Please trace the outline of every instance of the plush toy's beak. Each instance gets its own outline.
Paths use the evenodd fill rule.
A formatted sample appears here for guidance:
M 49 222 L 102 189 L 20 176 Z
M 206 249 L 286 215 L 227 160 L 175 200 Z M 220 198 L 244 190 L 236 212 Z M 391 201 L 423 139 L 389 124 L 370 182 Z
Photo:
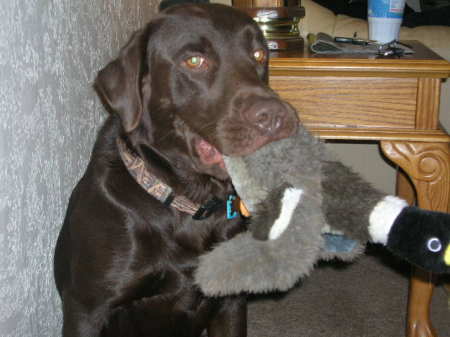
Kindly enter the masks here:
M 447 248 L 444 255 L 444 261 L 447 266 L 450 266 L 450 243 L 447 247 Z

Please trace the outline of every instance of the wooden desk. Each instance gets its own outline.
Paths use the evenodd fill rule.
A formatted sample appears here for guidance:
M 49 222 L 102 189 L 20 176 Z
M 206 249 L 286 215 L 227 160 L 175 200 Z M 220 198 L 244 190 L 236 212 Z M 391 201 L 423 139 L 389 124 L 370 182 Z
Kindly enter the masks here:
M 270 63 L 270 85 L 299 111 L 300 120 L 313 132 L 323 139 L 364 141 L 379 141 L 382 151 L 391 161 L 399 166 L 408 177 L 400 172 L 397 177 L 397 193 L 412 203 L 417 202 L 420 207 L 447 212 L 449 208 L 450 196 L 450 136 L 441 129 L 439 123 L 439 108 L 441 80 L 450 76 L 450 63 L 440 57 L 418 42 L 406 41 L 416 50 L 415 54 L 399 58 L 393 57 L 372 58 L 365 56 L 321 56 L 311 53 L 307 50 L 273 53 Z M 437 336 L 431 324 L 429 315 L 431 298 L 433 291 L 432 275 L 416 269 L 412 275 L 409 295 L 407 337 L 433 337 Z

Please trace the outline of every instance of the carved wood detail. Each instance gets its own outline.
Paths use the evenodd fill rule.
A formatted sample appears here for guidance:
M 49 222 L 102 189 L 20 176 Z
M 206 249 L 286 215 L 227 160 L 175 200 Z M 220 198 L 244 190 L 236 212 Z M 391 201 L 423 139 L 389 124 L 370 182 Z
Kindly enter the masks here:
M 423 208 L 445 212 L 449 209 L 450 191 L 450 152 L 449 143 L 404 142 L 388 141 L 381 141 L 381 149 L 388 158 L 401 167 L 408 176 L 415 188 L 418 205 Z M 433 337 L 437 336 L 430 319 L 430 308 L 434 285 L 432 281 L 432 275 L 419 269 L 415 268 L 410 285 L 408 309 L 407 337 Z M 412 196 L 406 185 L 406 177 L 401 177 L 400 182 L 401 192 L 407 196 Z
M 391 160 L 402 168 L 409 176 L 416 189 L 418 205 L 423 208 L 447 212 L 448 210 L 450 195 L 450 152 L 448 143 L 403 142 L 399 142 L 381 141 L 381 147 L 384 154 Z
M 396 185 L 396 194 L 400 197 L 407 201 L 409 205 L 414 205 L 417 199 L 415 189 L 409 178 L 403 170 L 399 169 L 397 170 Z

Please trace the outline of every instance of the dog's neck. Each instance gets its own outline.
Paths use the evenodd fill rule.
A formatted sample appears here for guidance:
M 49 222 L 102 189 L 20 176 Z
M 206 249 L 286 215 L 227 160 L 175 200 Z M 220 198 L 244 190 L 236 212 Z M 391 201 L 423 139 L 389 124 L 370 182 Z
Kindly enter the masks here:
M 191 214 L 195 220 L 201 220 L 206 218 L 217 210 L 226 206 L 224 201 L 214 197 L 203 205 L 196 204 L 183 195 L 175 195 L 172 188 L 166 184 L 148 170 L 143 159 L 139 157 L 139 155 L 129 148 L 124 140 L 120 138 L 117 138 L 117 145 L 121 159 L 130 174 L 134 179 L 145 191 L 165 205 L 170 206 L 183 213 Z

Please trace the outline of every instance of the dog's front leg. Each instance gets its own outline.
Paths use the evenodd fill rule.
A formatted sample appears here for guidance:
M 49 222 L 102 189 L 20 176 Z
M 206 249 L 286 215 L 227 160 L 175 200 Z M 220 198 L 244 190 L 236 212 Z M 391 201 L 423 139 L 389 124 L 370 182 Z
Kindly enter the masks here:
M 75 301 L 66 297 L 64 300 L 63 308 L 64 312 L 64 318 L 62 332 L 62 337 L 96 337 L 100 336 L 102 326 L 104 322 L 104 310 L 100 309 L 95 310 L 89 314 L 81 309 L 79 304 Z
M 232 297 L 223 298 L 223 305 L 210 322 L 208 328 L 208 337 L 247 337 L 247 300 L 245 296 L 234 296 Z

